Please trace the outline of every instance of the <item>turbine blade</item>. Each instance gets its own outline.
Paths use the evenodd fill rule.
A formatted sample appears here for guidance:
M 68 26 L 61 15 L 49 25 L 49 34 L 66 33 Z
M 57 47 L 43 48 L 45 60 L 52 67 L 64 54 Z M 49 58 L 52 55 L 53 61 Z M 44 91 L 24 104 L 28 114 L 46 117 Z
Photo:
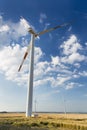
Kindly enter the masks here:
M 23 59 L 20 66 L 19 65 L 18 73 L 20 71 L 24 62 L 24 59 Z
M 49 29 L 42 31 L 41 32 L 37 34 L 39 36 L 43 34 L 57 29 L 58 28 L 59 28 L 69 25 L 71 23 L 64 23 L 66 24 L 59 25 Z
M 31 47 L 31 43 L 30 42 L 29 46 L 28 46 L 23 58 L 23 59 L 19 67 L 18 72 L 20 71 L 25 60 L 28 55 L 28 54 L 30 51 Z

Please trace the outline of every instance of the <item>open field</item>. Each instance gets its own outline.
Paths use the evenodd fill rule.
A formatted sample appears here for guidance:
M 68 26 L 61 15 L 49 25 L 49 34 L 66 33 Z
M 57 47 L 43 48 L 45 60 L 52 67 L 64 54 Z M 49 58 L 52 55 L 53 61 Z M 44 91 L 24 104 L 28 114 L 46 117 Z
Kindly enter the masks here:
M 32 130 L 30 129 L 37 130 L 35 129 L 40 130 L 40 129 L 43 130 L 47 130 L 51 129 L 56 130 L 54 129 L 61 130 L 87 130 L 87 114 L 64 114 L 66 115 L 62 114 L 45 114 L 39 113 L 39 116 L 34 118 L 32 117 L 26 118 L 24 113 L 2 113 L 4 114 L 0 114 L 0 130 L 18 130 L 16 129 L 21 130 Z

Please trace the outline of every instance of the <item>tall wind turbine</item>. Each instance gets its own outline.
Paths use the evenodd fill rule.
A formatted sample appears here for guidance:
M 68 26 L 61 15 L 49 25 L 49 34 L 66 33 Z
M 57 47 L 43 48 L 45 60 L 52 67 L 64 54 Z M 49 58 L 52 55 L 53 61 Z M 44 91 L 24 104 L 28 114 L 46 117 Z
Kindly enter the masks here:
M 64 23 L 66 24 L 59 25 L 49 29 L 41 31 L 42 32 L 37 33 L 31 28 L 30 27 L 28 31 L 31 35 L 31 38 L 29 46 L 28 46 L 23 58 L 23 59 L 19 67 L 18 71 L 20 71 L 23 64 L 29 52 L 30 52 L 30 68 L 29 79 L 29 83 L 27 97 L 26 112 L 26 117 L 33 115 L 32 114 L 32 105 L 33 91 L 33 75 L 34 61 L 34 44 L 35 38 L 41 35 L 46 33 L 57 29 L 58 28 L 60 28 L 68 25 L 71 23 Z

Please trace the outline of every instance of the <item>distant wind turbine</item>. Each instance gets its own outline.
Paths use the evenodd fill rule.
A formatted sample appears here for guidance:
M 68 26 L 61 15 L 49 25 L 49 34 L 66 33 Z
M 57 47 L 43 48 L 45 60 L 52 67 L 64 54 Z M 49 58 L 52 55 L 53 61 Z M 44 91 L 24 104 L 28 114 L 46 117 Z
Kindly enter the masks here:
M 26 113 L 26 117 L 33 115 L 32 114 L 32 105 L 33 91 L 33 75 L 34 61 L 34 44 L 35 38 L 41 35 L 46 33 L 57 29 L 58 28 L 60 28 L 68 25 L 71 23 L 64 23 L 66 24 L 59 25 L 49 29 L 41 31 L 42 32 L 37 33 L 30 27 L 28 30 L 28 31 L 31 35 L 31 40 L 29 46 L 28 46 L 23 58 L 23 59 L 19 67 L 18 71 L 20 71 L 25 60 L 29 52 L 30 52 L 30 68 L 29 79 L 29 83 L 27 97 Z

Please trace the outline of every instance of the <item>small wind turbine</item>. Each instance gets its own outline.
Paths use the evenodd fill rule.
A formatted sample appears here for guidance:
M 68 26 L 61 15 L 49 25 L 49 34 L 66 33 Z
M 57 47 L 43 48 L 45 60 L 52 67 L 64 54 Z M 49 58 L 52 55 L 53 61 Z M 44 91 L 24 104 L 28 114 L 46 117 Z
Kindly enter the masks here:
M 30 27 L 28 31 L 31 35 L 31 40 L 29 46 L 28 46 L 23 58 L 23 59 L 19 67 L 18 71 L 20 71 L 23 64 L 29 52 L 30 52 L 30 67 L 29 80 L 29 84 L 27 96 L 27 100 L 26 111 L 26 117 L 33 115 L 32 114 L 32 105 L 33 91 L 33 74 L 34 60 L 34 44 L 35 38 L 41 35 L 46 33 L 57 29 L 58 28 L 60 28 L 68 25 L 71 23 L 64 23 L 66 24 L 59 25 L 49 29 L 41 31 L 42 32 L 37 33 L 31 28 Z

